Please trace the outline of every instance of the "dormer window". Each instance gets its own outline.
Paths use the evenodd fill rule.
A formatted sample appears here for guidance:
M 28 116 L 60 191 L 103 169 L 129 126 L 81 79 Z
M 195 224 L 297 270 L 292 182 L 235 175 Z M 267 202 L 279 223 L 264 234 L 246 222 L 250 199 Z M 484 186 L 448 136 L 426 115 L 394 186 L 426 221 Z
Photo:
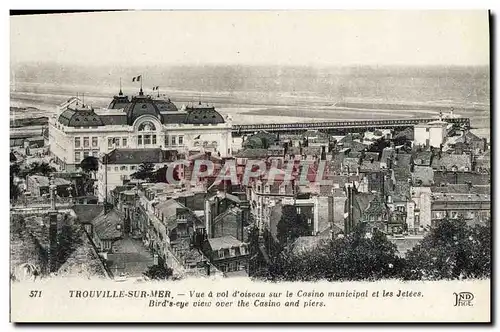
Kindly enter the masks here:
M 270 193 L 270 186 L 271 185 L 267 184 L 265 186 L 265 193 L 268 193 L 266 194 Z

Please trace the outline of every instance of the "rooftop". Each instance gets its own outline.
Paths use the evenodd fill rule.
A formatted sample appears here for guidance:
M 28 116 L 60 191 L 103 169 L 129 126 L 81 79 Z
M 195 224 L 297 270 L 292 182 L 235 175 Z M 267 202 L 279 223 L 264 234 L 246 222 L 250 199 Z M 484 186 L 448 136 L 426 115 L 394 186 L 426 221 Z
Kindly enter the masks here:
M 228 249 L 241 246 L 245 244 L 234 237 L 230 235 L 222 237 L 208 239 L 209 244 L 212 250 L 215 251 L 222 249 Z

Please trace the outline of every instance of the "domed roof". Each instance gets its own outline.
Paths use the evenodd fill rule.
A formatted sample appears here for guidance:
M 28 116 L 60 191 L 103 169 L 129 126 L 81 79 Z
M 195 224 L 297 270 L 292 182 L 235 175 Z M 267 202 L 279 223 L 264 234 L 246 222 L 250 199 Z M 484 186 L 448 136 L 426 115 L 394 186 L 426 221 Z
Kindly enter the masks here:
M 156 104 L 160 112 L 165 112 L 178 111 L 178 109 L 176 105 L 169 99 L 155 99 Z
M 125 111 L 127 115 L 127 124 L 132 125 L 137 118 L 143 115 L 151 115 L 157 118 L 161 121 L 160 111 L 157 105 L 157 101 L 153 100 L 150 96 L 144 96 L 142 92 L 137 96 L 133 97 L 130 103 L 126 106 Z
M 130 102 L 128 96 L 124 96 L 122 90 L 120 89 L 118 96 L 115 95 L 112 100 L 108 107 L 108 109 L 124 109 Z
M 197 105 L 191 105 L 186 107 L 187 114 L 185 122 L 187 124 L 217 124 L 225 122 L 223 118 L 219 112 L 217 112 L 213 106 L 206 105 L 202 105 L 201 102 Z
M 68 108 L 62 112 L 59 116 L 58 121 L 62 124 L 66 126 L 73 127 L 87 127 L 102 126 L 104 125 L 102 121 L 99 116 L 95 113 L 93 109 L 82 107 L 76 108 Z

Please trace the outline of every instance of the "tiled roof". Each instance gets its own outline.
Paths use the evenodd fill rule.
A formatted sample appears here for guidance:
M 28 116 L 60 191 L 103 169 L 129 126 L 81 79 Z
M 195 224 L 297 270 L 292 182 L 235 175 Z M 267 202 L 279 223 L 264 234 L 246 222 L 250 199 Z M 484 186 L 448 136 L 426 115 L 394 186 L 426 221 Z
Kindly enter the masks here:
M 93 228 L 93 232 L 101 239 L 116 239 L 122 237 L 122 230 L 117 229 L 117 225 L 122 225 L 122 217 L 114 210 L 112 210 L 106 214 L 102 213 L 92 221 Z
M 321 154 L 321 147 L 311 146 L 307 146 L 309 147 L 305 147 L 302 149 L 302 153 L 303 155 L 312 156 L 318 156 L 318 158 Z
M 470 193 L 477 194 L 491 194 L 491 185 L 478 185 L 472 186 L 468 184 L 449 184 L 444 186 L 435 186 L 430 188 L 433 193 L 449 193 L 466 194 Z
M 96 277 L 108 277 L 108 274 L 103 263 L 97 253 L 95 248 L 86 234 L 82 235 L 82 242 L 59 269 L 57 275 L 66 276 L 87 278 Z
M 235 155 L 235 157 L 239 158 L 256 159 L 266 158 L 268 154 L 266 149 L 262 149 L 258 148 L 256 149 L 246 149 L 238 151 Z
M 345 157 L 342 161 L 342 166 L 345 167 L 347 166 L 348 167 L 350 172 L 354 172 L 360 164 L 359 162 L 359 158 L 355 158 Z
M 491 175 L 489 174 L 476 173 L 462 172 L 449 172 L 436 170 L 434 173 L 434 180 L 436 185 L 446 184 L 463 183 L 470 183 L 473 185 L 487 185 L 491 183 Z
M 394 136 L 394 139 L 401 139 L 405 138 L 405 139 L 413 141 L 414 139 L 414 130 L 412 127 L 408 127 Z
M 409 168 L 403 167 L 396 167 L 394 168 L 393 168 L 395 180 L 398 181 L 406 181 L 412 177 L 412 174 Z M 424 166 L 417 166 L 420 167 L 426 167 Z
M 491 194 L 468 194 L 446 193 L 435 193 L 431 195 L 431 199 L 435 202 L 444 202 L 442 201 L 451 202 L 491 202 Z
M 220 237 L 216 238 L 212 238 L 208 239 L 209 244 L 212 250 L 214 251 L 222 249 L 229 249 L 235 247 L 239 247 L 244 244 L 244 243 L 240 241 L 234 237 L 230 235 L 228 236 Z
M 468 143 L 473 142 L 471 141 L 481 142 L 484 140 L 482 139 L 476 135 L 469 131 L 467 131 L 464 136 L 465 136 L 466 142 Z
M 432 168 L 441 170 L 443 168 L 449 171 L 453 171 L 453 168 L 456 167 L 458 171 L 471 171 L 472 168 L 471 163 L 471 157 L 466 154 L 441 154 L 441 158 L 435 157 L 432 162 Z
M 108 159 L 107 164 L 140 164 L 148 162 L 153 163 L 159 163 L 163 161 L 163 154 L 161 149 L 157 148 L 150 149 L 116 149 L 112 151 L 108 154 Z
M 99 115 L 104 125 L 127 125 L 127 116 L 124 112 L 123 114 L 113 114 Z M 125 104 L 124 107 L 126 106 Z
M 421 152 L 416 152 L 413 158 L 413 161 L 415 165 L 425 166 L 429 166 L 431 165 L 432 157 L 432 152 L 430 151 L 419 151 Z
M 412 155 L 410 154 L 399 153 L 394 155 L 394 160 L 393 167 L 401 168 L 404 167 L 409 168 L 411 165 Z
M 377 152 L 366 152 L 365 151 L 363 160 L 370 161 L 372 158 L 374 161 L 378 161 L 379 159 L 380 154 Z
M 80 223 L 91 223 L 95 218 L 101 214 L 103 209 L 103 205 L 99 205 L 75 204 L 72 208 L 76 215 Z
M 39 186 L 49 186 L 50 182 L 49 178 L 45 176 L 35 175 L 30 175 L 29 177 L 35 181 Z M 53 181 L 56 186 L 71 185 L 71 182 L 67 180 L 60 178 L 54 178 Z
M 368 160 L 364 160 L 361 164 L 360 169 L 361 172 L 372 171 L 379 171 L 381 168 L 380 161 L 374 161 L 372 162 Z
M 433 184 L 434 182 L 434 172 L 432 168 L 427 166 L 416 166 L 414 167 L 413 178 L 413 182 L 416 187 L 418 180 L 422 181 L 422 185 L 425 186 L 429 186 Z

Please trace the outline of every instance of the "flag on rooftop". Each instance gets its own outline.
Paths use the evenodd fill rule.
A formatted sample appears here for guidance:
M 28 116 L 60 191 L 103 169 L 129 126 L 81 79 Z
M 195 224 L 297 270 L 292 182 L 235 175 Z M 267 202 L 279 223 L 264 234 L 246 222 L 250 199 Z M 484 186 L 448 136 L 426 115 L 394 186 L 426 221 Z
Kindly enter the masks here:
M 135 77 L 133 77 L 132 82 L 139 82 L 141 79 L 141 75 Z

